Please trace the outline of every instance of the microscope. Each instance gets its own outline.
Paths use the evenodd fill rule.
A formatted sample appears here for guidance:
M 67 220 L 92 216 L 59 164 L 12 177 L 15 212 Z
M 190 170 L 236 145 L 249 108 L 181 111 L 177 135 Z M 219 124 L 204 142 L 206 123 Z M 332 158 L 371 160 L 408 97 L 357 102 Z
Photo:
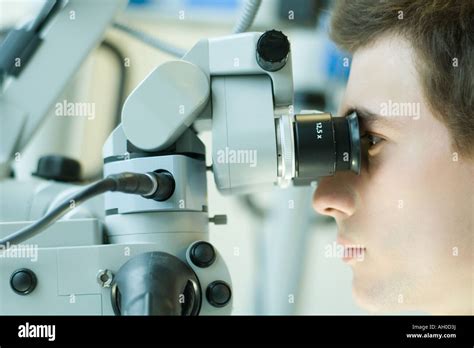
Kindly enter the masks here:
M 209 223 L 227 224 L 225 215 L 208 216 L 206 171 L 212 171 L 218 190 L 225 195 L 234 195 L 293 185 L 304 185 L 339 171 L 360 172 L 360 139 L 357 115 L 353 113 L 345 117 L 333 117 L 328 113 L 313 111 L 294 112 L 291 46 L 286 35 L 276 29 L 261 33 L 251 32 L 200 40 L 181 59 L 169 61 L 155 68 L 130 94 L 123 106 L 121 123 L 109 136 L 103 148 L 104 180 L 85 188 L 74 185 L 56 186 L 38 202 L 30 203 L 45 214 L 34 223 L 28 221 L 0 222 L 0 314 L 121 315 L 223 315 L 232 313 L 233 283 L 223 257 L 209 241 Z M 85 202 L 83 212 L 75 217 L 73 213 L 77 206 L 99 194 L 104 194 L 103 220 Z M 206 145 L 199 139 L 196 129 L 212 131 L 212 167 L 206 167 Z M 8 257 L 22 247 L 37 247 L 35 259 Z M 78 1 L 70 1 L 67 6 L 81 6 Z M 0 104 L 7 105 L 6 93 L 0 100 Z

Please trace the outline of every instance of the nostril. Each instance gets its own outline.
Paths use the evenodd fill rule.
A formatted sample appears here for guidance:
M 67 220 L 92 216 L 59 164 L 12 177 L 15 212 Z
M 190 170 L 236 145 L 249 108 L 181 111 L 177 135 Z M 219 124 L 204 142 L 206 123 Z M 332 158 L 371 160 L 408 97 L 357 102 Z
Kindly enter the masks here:
M 322 211 L 318 211 L 320 212 L 320 214 L 328 216 L 335 218 L 342 218 L 344 214 L 343 212 L 337 209 L 328 207 L 326 209 L 325 207 Z
M 344 219 L 349 217 L 353 215 L 355 211 L 355 202 L 350 195 L 344 194 L 328 194 L 316 193 L 313 199 L 313 209 L 318 213 L 324 215 L 330 216 L 337 219 Z
M 333 215 L 335 211 L 335 209 L 331 208 L 326 208 L 323 210 L 324 214 L 331 215 Z

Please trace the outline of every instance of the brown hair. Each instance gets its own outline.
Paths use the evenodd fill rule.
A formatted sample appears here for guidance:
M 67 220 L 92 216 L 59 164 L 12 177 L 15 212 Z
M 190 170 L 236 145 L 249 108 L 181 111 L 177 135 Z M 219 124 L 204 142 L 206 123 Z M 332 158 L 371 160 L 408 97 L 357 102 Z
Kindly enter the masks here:
M 384 34 L 398 35 L 409 40 L 417 53 L 416 66 L 421 78 L 424 94 L 433 112 L 447 127 L 451 134 L 454 146 L 460 153 L 469 157 L 474 157 L 474 15 L 474 0 L 339 0 L 335 8 L 331 25 L 331 37 L 340 47 L 352 53 L 358 49 L 372 43 Z

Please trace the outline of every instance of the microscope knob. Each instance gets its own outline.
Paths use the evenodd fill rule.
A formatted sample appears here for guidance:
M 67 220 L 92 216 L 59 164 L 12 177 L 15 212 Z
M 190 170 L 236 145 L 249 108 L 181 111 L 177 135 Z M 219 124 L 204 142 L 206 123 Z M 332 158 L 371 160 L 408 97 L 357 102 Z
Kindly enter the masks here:
M 58 155 L 50 155 L 46 156 L 42 156 L 38 161 L 37 170 L 33 175 L 49 180 L 52 180 L 64 182 L 72 182 L 79 181 L 80 177 L 81 167 L 79 162 L 73 159 L 64 156 Z
M 213 217 L 209 218 L 209 222 L 213 223 L 216 225 L 223 225 L 227 224 L 227 215 L 214 215 Z
M 35 273 L 28 269 L 24 268 L 15 271 L 11 276 L 10 281 L 10 285 L 12 289 L 16 294 L 21 295 L 27 295 L 31 293 L 36 287 L 37 283 L 37 279 Z
M 193 245 L 190 251 L 190 258 L 193 263 L 197 266 L 201 268 L 206 268 L 213 264 L 216 258 L 216 254 L 214 249 L 212 245 L 207 242 L 202 241 Z
M 229 285 L 223 281 L 213 281 L 207 288 L 206 293 L 206 297 L 208 301 L 212 306 L 217 307 L 223 307 L 227 305 L 231 298 L 232 294 L 231 290 Z
M 261 35 L 257 43 L 257 62 L 262 69 L 273 72 L 282 69 L 286 64 L 290 49 L 290 43 L 286 35 L 284 35 L 281 31 L 271 30 Z

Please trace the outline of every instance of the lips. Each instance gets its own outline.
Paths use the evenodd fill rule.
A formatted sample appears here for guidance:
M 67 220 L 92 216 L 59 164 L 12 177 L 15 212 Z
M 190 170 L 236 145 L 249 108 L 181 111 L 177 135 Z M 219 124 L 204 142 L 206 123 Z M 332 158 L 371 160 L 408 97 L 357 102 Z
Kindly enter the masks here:
M 364 259 L 366 251 L 366 247 L 362 245 L 358 244 L 356 244 L 348 240 L 343 238 L 339 235 L 337 238 L 337 244 L 341 245 L 344 249 L 343 250 L 342 260 L 347 263 L 348 263 L 352 261 L 361 261 Z

